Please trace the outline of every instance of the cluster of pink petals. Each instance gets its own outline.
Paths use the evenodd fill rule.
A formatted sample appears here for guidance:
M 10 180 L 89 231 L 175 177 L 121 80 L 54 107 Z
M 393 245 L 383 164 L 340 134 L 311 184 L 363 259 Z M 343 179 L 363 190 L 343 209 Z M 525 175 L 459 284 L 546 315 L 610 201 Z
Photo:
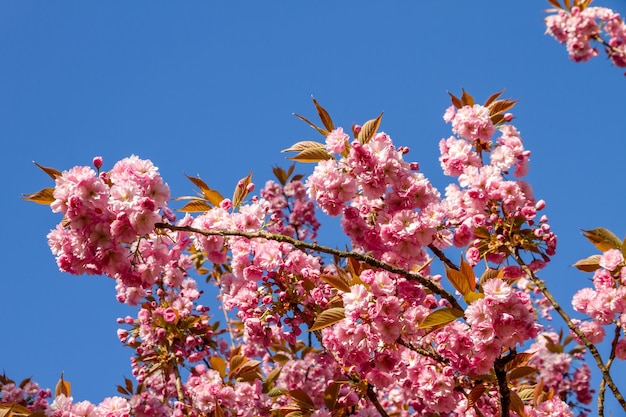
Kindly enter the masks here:
M 599 41 L 604 33 L 608 39 L 603 40 L 607 44 L 606 51 L 613 64 L 619 67 L 626 67 L 626 27 L 619 14 L 607 8 L 599 7 L 588 7 L 582 10 L 577 7 L 573 7 L 570 12 L 559 10 L 545 19 L 547 29 L 546 32 L 552 36 L 559 42 L 565 44 L 570 58 L 576 62 L 586 61 L 598 55 L 598 49 L 592 46 L 592 41 Z

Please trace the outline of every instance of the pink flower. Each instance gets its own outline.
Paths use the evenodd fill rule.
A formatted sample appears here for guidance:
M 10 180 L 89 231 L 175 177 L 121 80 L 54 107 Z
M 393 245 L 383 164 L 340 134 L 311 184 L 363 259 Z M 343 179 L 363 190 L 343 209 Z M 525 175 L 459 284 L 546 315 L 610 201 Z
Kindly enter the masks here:
M 343 128 L 340 127 L 330 132 L 326 138 L 326 149 L 331 153 L 341 154 L 346 148 L 348 144 L 349 137 L 345 132 L 344 134 Z
M 602 254 L 599 263 L 600 266 L 610 271 L 614 271 L 618 266 L 624 262 L 624 258 L 622 252 L 617 249 L 609 249 Z
M 472 106 L 465 106 L 458 110 L 452 121 L 453 132 L 457 134 L 471 142 L 478 140 L 482 143 L 486 143 L 491 137 L 496 130 L 490 118 L 489 108 L 476 104 Z

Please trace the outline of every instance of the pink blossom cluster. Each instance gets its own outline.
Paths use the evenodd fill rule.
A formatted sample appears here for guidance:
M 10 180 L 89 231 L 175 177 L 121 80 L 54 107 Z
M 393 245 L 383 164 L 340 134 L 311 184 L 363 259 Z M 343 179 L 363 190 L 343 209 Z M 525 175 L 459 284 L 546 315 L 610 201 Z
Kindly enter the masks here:
M 0 378 L 0 405 L 13 403 L 26 407 L 33 412 L 44 411 L 48 406 L 48 400 L 52 395 L 50 390 L 40 388 L 39 384 L 29 379 L 27 379 L 18 384 L 2 375 Z
M 542 332 L 533 344 L 529 347 L 527 351 L 534 354 L 530 362 L 539 372 L 539 376 L 546 388 L 554 390 L 559 397 L 564 398 L 575 396 L 576 402 L 580 404 L 590 404 L 594 390 L 590 389 L 591 370 L 585 362 L 576 367 L 574 365 L 582 359 L 582 353 L 566 353 L 565 346 L 561 345 L 560 336 L 553 332 Z
M 547 386 L 578 393 L 581 404 L 588 400 L 588 368 L 579 367 L 565 385 L 558 372 L 570 372 L 568 357 L 550 356 L 543 345 L 529 287 L 521 266 L 503 266 L 513 249 L 532 254 L 531 270 L 540 269 L 555 252 L 556 238 L 544 216 L 536 217 L 546 204 L 534 199 L 530 186 L 520 179 L 528 170 L 530 152 L 524 148 L 519 132 L 511 124 L 493 122 L 490 108 L 475 104 L 448 109 L 445 116 L 455 135 L 440 142 L 442 169 L 459 182 L 447 187 L 444 199 L 413 162 L 404 161 L 407 147 L 396 147 L 387 133 L 373 133 L 370 139 L 352 140 L 340 127 L 329 132 L 324 148 L 334 156 L 320 161 L 307 181 L 268 181 L 260 194 L 240 203 L 226 199 L 206 212 L 177 219 L 167 207 L 169 191 L 151 162 L 132 157 L 117 163 L 109 173 L 82 166 L 65 172 L 57 180 L 52 207 L 65 218 L 48 239 L 62 271 L 104 274 L 116 279 L 118 300 L 137 307 L 137 316 L 119 319 L 118 338 L 136 352 L 131 361 L 133 375 L 143 390 L 105 400 L 102 404 L 74 403 L 70 396 L 58 395 L 46 409 L 49 415 L 174 416 L 226 415 L 263 416 L 291 411 L 305 403 L 311 415 L 328 416 L 340 409 L 359 415 L 379 415 L 379 406 L 397 415 L 499 415 L 498 385 L 484 383 L 485 394 L 469 401 L 468 396 L 477 386 L 476 376 L 491 374 L 497 362 L 536 338 L 536 364 Z M 473 266 L 483 259 L 500 271 L 499 276 L 481 280 L 463 312 L 450 296 L 446 301 L 440 275 L 430 275 L 430 254 L 452 246 L 467 248 L 466 257 Z M 315 203 L 328 215 L 341 217 L 341 224 L 356 254 L 365 254 L 406 272 L 397 274 L 362 261 L 335 259 L 332 263 L 291 240 L 272 238 L 260 231 L 302 240 L 315 240 L 320 225 L 315 216 Z M 194 268 L 219 285 L 219 299 L 229 322 L 223 327 L 212 325 L 208 307 L 200 303 L 203 291 L 192 275 Z M 568 409 L 564 402 L 553 398 L 527 410 L 537 416 Z M 421 326 L 433 313 L 457 314 L 434 329 Z M 611 252 L 603 258 L 601 266 L 616 268 L 624 262 Z M 333 321 L 324 324 L 320 317 L 334 311 Z M 417 271 L 432 287 L 409 273 Z M 329 405 L 329 393 L 334 391 L 334 405 Z
M 626 67 L 626 27 L 619 14 L 610 9 L 602 7 L 589 7 L 582 9 L 578 7 L 573 7 L 570 11 L 560 9 L 554 14 L 549 15 L 545 20 L 547 28 L 546 32 L 552 36 L 560 43 L 565 44 L 570 58 L 576 62 L 586 61 L 600 54 L 596 47 L 592 46 L 593 41 L 602 43 L 605 47 L 607 54 L 616 67 Z M 607 39 L 603 39 L 601 35 L 606 35 Z
M 593 288 L 583 288 L 576 293 L 571 302 L 576 311 L 589 316 L 592 320 L 582 321 L 577 321 L 579 327 L 591 343 L 597 344 L 602 342 L 606 334 L 605 326 L 615 325 L 622 329 L 621 333 L 622 337 L 615 344 L 615 356 L 620 359 L 626 359 L 626 338 L 622 334 L 626 329 L 626 264 L 621 249 L 608 249 L 600 256 L 598 268 L 593 273 Z
M 531 187 L 526 181 L 506 179 L 511 169 L 515 178 L 526 176 L 531 152 L 525 149 L 518 130 L 510 124 L 501 124 L 496 127 L 484 117 L 490 110 L 479 105 L 456 108 L 452 105 L 445 113 L 444 120 L 451 123 L 454 131 L 460 136 L 441 140 L 439 144 L 441 155 L 439 160 L 445 174 L 458 178 L 458 184 L 450 184 L 446 189 L 439 211 L 445 213 L 444 223 L 452 234 L 450 241 L 457 247 L 469 246 L 466 256 L 471 265 L 475 265 L 483 258 L 497 265 L 501 265 L 507 254 L 506 243 L 525 241 L 528 246 L 542 247 L 542 258 L 533 258 L 530 264 L 532 270 L 543 268 L 549 256 L 554 255 L 556 247 L 556 236 L 548 225 L 546 215 L 537 220 L 537 212 L 545 208 L 545 201 L 535 201 Z M 490 133 L 489 138 L 485 134 L 479 137 L 473 130 L 473 126 L 482 126 L 481 131 Z M 532 233 L 522 234 L 521 227 L 522 223 L 532 227 Z M 482 230 L 490 236 L 476 236 L 476 230 Z M 493 143 L 490 136 L 499 131 L 500 135 Z M 484 161 L 485 152 L 489 152 L 489 162 Z M 522 276 L 519 267 L 517 279 Z

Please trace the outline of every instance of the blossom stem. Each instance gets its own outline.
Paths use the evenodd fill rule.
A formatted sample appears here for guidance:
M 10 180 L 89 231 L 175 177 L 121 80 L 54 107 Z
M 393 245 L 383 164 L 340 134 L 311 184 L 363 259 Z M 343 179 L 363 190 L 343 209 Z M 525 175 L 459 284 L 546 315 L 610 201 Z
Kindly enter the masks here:
M 200 229 L 188 226 L 177 226 L 165 223 L 156 223 L 154 228 L 161 229 L 165 229 L 173 231 L 180 231 L 201 234 L 205 236 L 220 236 L 224 237 L 233 236 L 243 237 L 249 239 L 260 238 L 284 243 L 288 243 L 301 250 L 305 249 L 337 256 L 343 258 L 351 258 L 399 275 L 411 280 L 415 280 L 435 294 L 447 300 L 453 308 L 463 310 L 453 295 L 444 290 L 428 279 L 420 274 L 410 272 L 379 260 L 371 256 L 349 251 L 339 250 L 313 243 L 305 242 L 288 236 L 259 231 L 255 232 L 248 232 L 233 230 L 210 230 Z
M 525 273 L 530 277 L 531 281 L 535 284 L 548 300 L 557 312 L 563 319 L 571 331 L 576 334 L 590 352 L 596 363 L 606 383 L 613 393 L 616 399 L 626 412 L 626 401 L 611 377 L 608 367 L 604 363 L 600 354 L 595 345 L 591 343 L 584 333 L 574 324 L 568 314 L 560 305 L 545 285 L 543 281 L 535 275 L 533 271 L 528 267 L 519 254 L 519 248 L 516 247 L 513 253 L 513 257 Z M 599 413 L 600 417 L 603 414 Z

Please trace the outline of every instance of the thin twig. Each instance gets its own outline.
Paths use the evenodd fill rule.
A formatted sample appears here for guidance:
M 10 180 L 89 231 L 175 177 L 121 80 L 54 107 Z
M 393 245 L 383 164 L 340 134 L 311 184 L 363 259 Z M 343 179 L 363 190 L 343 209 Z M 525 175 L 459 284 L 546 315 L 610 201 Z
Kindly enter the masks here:
M 371 256 L 348 251 L 339 250 L 313 243 L 305 242 L 288 236 L 259 231 L 257 232 L 246 232 L 234 230 L 210 230 L 200 229 L 189 226 L 177 226 L 165 223 L 156 223 L 155 227 L 159 229 L 165 229 L 173 231 L 178 231 L 201 234 L 205 236 L 220 236 L 224 237 L 233 236 L 242 237 L 250 239 L 260 238 L 283 243 L 288 243 L 301 250 L 305 249 L 337 256 L 341 258 L 352 258 L 366 263 L 370 265 L 402 276 L 408 279 L 417 281 L 433 293 L 438 295 L 448 301 L 453 308 L 463 310 L 454 297 L 450 293 L 439 287 L 434 283 L 420 274 L 409 272 L 403 269 L 389 264 L 379 260 Z
M 582 331 L 574 324 L 569 316 L 556 300 L 547 288 L 542 280 L 536 276 L 532 270 L 527 266 L 519 254 L 519 249 L 515 248 L 513 255 L 514 258 L 523 270 L 549 301 L 557 312 L 563 319 L 570 330 L 576 334 L 590 352 L 595 361 L 598 368 L 602 374 L 603 378 L 613 393 L 616 399 L 626 412 L 626 401 L 616 385 L 603 361 L 601 356 L 594 344 L 592 344 Z
M 431 243 L 428 247 L 442 262 L 450 268 L 458 271 L 459 267 L 452 262 L 441 250 Z

